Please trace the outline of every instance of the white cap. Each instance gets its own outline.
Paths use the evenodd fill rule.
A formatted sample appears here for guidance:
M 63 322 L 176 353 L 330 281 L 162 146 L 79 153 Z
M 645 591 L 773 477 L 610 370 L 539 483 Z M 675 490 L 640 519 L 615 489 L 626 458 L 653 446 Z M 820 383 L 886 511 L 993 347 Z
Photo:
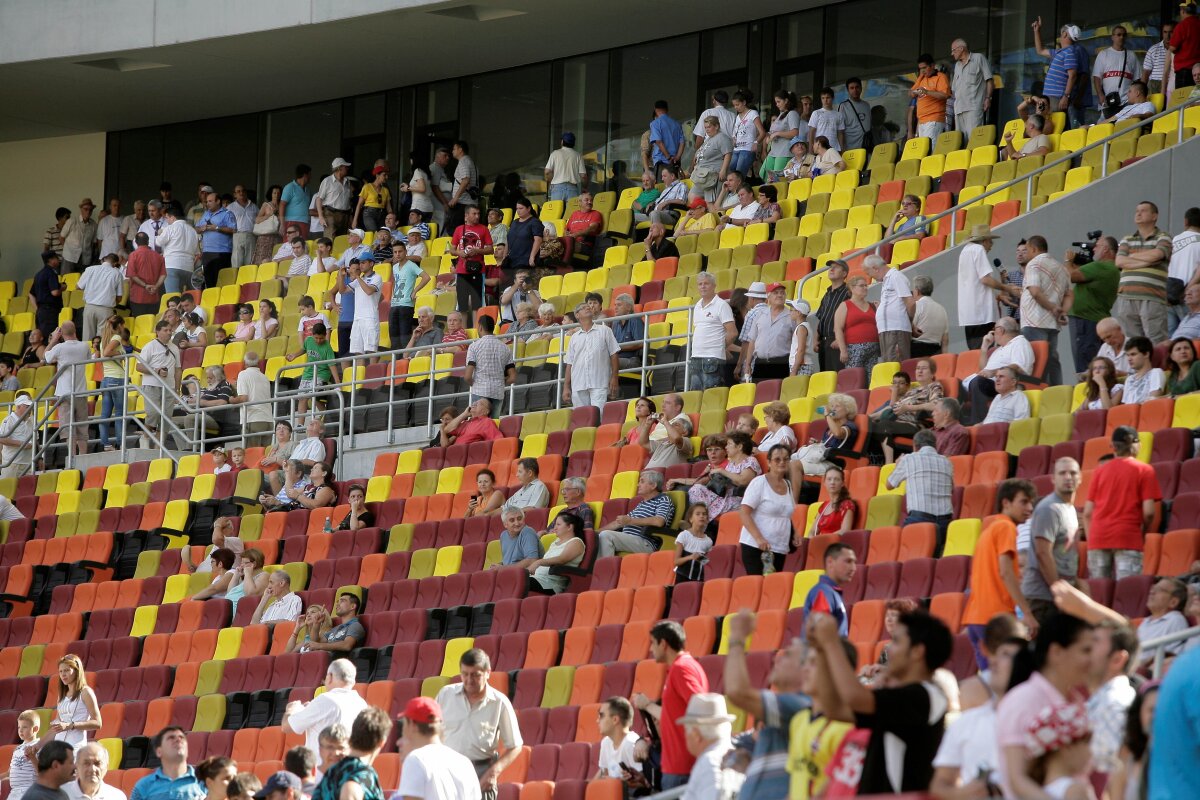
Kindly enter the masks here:
M 352 164 L 340 157 L 334 159 L 330 167 L 335 170 L 343 166 L 348 167 Z
M 16 398 L 14 402 L 16 406 L 32 406 L 33 402 L 30 397 L 26 394 L 22 394 Z
M 353 228 L 348 230 L 347 234 L 353 234 L 357 236 L 361 239 L 365 238 L 365 234 L 364 230 L 357 228 Z
M 787 305 L 802 314 L 806 316 L 812 312 L 809 304 L 807 301 L 800 299 L 788 301 Z
M 765 299 L 767 296 L 767 292 L 765 283 L 761 281 L 751 282 L 745 296 L 760 299 Z

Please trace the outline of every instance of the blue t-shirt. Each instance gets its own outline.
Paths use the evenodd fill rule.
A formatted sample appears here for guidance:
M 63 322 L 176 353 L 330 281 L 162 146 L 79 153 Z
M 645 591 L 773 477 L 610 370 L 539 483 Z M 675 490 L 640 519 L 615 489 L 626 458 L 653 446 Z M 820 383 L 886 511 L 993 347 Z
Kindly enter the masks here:
M 1152 745 L 1149 755 L 1149 800 L 1172 800 L 1195 795 L 1195 766 L 1200 763 L 1200 647 L 1195 647 L 1176 659 L 1162 684 L 1152 727 Z
M 510 565 L 526 559 L 534 559 L 541 558 L 543 554 L 540 540 L 531 526 L 525 526 L 515 538 L 506 530 L 501 533 L 500 540 L 502 555 L 502 565 Z
M 137 782 L 130 796 L 131 800 L 202 800 L 208 795 L 204 784 L 198 780 L 193 767 L 188 767 L 186 772 L 181 778 L 173 779 L 166 776 L 160 768 Z
M 817 583 L 810 591 L 804 603 L 804 616 L 805 622 L 814 611 L 830 614 L 837 620 L 839 635 L 843 637 L 848 637 L 848 617 L 842 594 L 833 580 L 825 575 L 821 575 L 818 579 Z
M 662 153 L 655 142 L 662 142 L 668 153 L 673 156 L 677 151 L 682 141 L 682 129 L 678 122 L 664 114 L 655 118 L 650 124 L 650 137 L 652 152 L 652 163 L 656 164 L 663 163 L 669 163 L 670 159 Z
M 895 233 L 920 233 L 924 235 L 929 235 L 925 225 L 925 217 L 919 214 L 906 220 L 897 226 Z
M 203 253 L 232 253 L 232 234 L 218 231 L 205 231 L 200 234 Z M 233 214 L 226 208 L 221 208 L 215 212 L 206 210 L 197 225 L 199 229 L 211 224 L 221 227 L 237 229 L 237 221 Z
M 745 781 L 738 796 L 742 800 L 773 800 L 788 797 L 791 777 L 787 767 L 791 720 L 800 711 L 811 707 L 811 700 L 807 695 L 796 693 L 780 693 L 764 690 L 760 692 L 763 705 L 763 726 L 759 731 L 753 750 L 753 757 L 747 769 Z
M 391 307 L 405 306 L 410 307 L 415 305 L 414 297 L 418 280 L 423 271 L 417 263 L 406 260 L 403 266 L 392 265 L 393 285 L 391 300 Z
M 291 181 L 283 190 L 281 197 L 282 201 L 286 203 L 284 218 L 286 222 L 299 222 L 307 225 L 310 221 L 309 209 L 311 198 L 306 188 L 299 185 L 296 181 Z
M 1073 94 L 1080 102 L 1087 103 L 1090 97 L 1090 79 L 1088 67 L 1089 60 L 1086 51 L 1078 43 L 1069 47 L 1057 50 L 1053 53 L 1044 84 L 1044 95 L 1053 98 L 1060 97 L 1066 93 L 1068 70 L 1076 70 L 1077 74 Z

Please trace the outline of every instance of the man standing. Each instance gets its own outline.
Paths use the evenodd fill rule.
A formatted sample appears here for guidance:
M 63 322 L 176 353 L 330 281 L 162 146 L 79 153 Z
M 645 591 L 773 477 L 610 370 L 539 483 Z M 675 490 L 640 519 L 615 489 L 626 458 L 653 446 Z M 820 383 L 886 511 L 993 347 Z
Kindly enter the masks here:
M 268 624 L 285 621 L 295 621 L 303 612 L 303 603 L 300 596 L 291 591 L 291 577 L 284 569 L 270 574 L 268 584 L 249 624 Z
M 1125 737 L 1127 713 L 1136 695 L 1136 691 L 1129 677 L 1138 663 L 1139 642 L 1136 633 L 1127 625 L 1104 620 L 1096 626 L 1087 685 L 1091 693 L 1087 701 L 1088 718 L 1092 731 L 1091 747 L 1092 755 L 1091 767 L 1098 772 L 1110 775 L 1122 768 L 1120 754 Z
M 1167 58 L 1167 47 L 1171 39 L 1176 24 L 1171 20 L 1165 20 L 1161 26 L 1161 40 L 1153 45 L 1147 50 L 1142 67 L 1141 80 L 1148 84 L 1148 93 L 1153 94 L 1161 93 L 1164 83 Z
M 848 636 L 849 620 L 846 606 L 842 596 L 845 589 L 853 579 L 857 568 L 857 557 L 855 551 L 848 545 L 836 541 L 826 549 L 823 559 L 824 572 L 809 592 L 804 603 L 804 616 L 807 621 L 810 614 L 817 612 L 828 615 L 836 621 L 840 637 Z
M 1104 112 L 1107 95 L 1115 92 L 1119 94 L 1121 106 L 1129 102 L 1129 88 L 1133 81 L 1137 79 L 1138 57 L 1126 48 L 1127 30 L 1123 25 L 1116 25 L 1111 30 L 1111 47 L 1100 51 L 1095 56 L 1091 72 L 1091 78 L 1097 105 Z
M 1076 264 L 1076 250 L 1068 250 L 1065 255 L 1064 264 L 1071 282 L 1074 296 L 1068 318 L 1072 341 L 1073 360 L 1076 373 L 1084 371 L 1098 353 L 1102 344 L 1098 331 L 1098 324 L 1107 318 L 1116 299 L 1120 273 L 1114 262 L 1118 246 L 1115 237 L 1105 236 L 1095 243 L 1092 261 L 1081 266 Z
M 1143 570 L 1144 534 L 1152 525 L 1156 510 L 1156 502 L 1163 498 L 1154 468 L 1136 459 L 1141 445 L 1136 428 L 1124 425 L 1116 428 L 1112 435 L 1114 458 L 1098 467 L 1093 473 L 1084 510 L 1084 526 L 1088 533 L 1088 569 L 1090 577 L 1119 579 L 1132 575 L 1141 575 Z
M 953 642 L 950 632 L 941 621 L 920 611 L 902 614 L 892 633 L 883 687 L 871 690 L 860 682 L 839 637 L 837 621 L 821 612 L 807 620 L 808 642 L 820 651 L 816 694 L 830 719 L 856 723 L 857 727 L 871 730 L 858 788 L 860 795 L 926 791 L 933 775 L 932 763 L 941 741 L 948 702 L 941 690 L 931 681 L 934 672 L 950 658 Z
M 115 787 L 105 783 L 104 779 L 109 767 L 109 757 L 108 750 L 97 742 L 90 742 L 79 749 L 76 754 L 76 780 L 62 786 L 62 790 L 70 800 L 126 800 L 126 795 Z
M 836 370 L 841 362 L 836 346 L 834 328 L 836 309 L 849 298 L 849 289 L 845 282 L 849 271 L 848 265 L 840 259 L 829 261 L 829 266 L 826 276 L 830 282 L 830 286 L 822 297 L 816 313 L 818 318 L 819 350 L 821 370 Z
M 205 784 L 197 778 L 194 769 L 188 765 L 188 748 L 187 735 L 181 727 L 171 725 L 161 730 L 153 739 L 154 751 L 161 764 L 154 772 L 137 781 L 129 800 L 203 800 L 207 795 Z
M 451 153 L 457 162 L 453 175 L 452 191 L 447 201 L 447 221 L 445 229 L 452 230 L 463 224 L 471 207 L 476 209 L 475 218 L 479 219 L 478 198 L 480 191 L 480 183 L 478 170 L 469 154 L 469 144 L 461 139 L 452 144 Z
M 472 764 L 467 758 L 443 743 L 443 731 L 442 710 L 434 700 L 421 696 L 410 699 L 398 721 L 402 726 L 400 750 L 404 755 L 399 789 L 395 796 L 399 800 L 478 800 L 482 796 L 480 784 Z
M 159 434 L 162 420 L 171 416 L 174 405 L 173 395 L 167 389 L 171 389 L 175 394 L 179 393 L 181 380 L 180 355 L 178 347 L 172 342 L 173 324 L 166 319 L 156 322 L 154 339 L 143 348 L 135 368 L 144 375 L 141 391 L 145 401 L 146 429 L 153 434 Z M 143 449 L 150 447 L 149 438 L 143 433 L 140 444 Z
M 734 135 L 736 122 L 736 116 L 726 105 L 729 101 L 729 94 L 724 90 L 718 90 L 713 93 L 711 107 L 701 112 L 697 117 L 697 121 L 693 130 L 694 142 L 694 147 L 699 148 L 706 137 L 704 122 L 708 117 L 717 117 L 719 124 L 720 130 L 732 139 Z
M 933 279 L 927 275 L 918 275 L 911 282 L 912 290 L 915 301 L 912 322 L 913 333 L 910 348 L 912 357 L 926 357 L 948 352 L 949 348 L 949 332 L 948 316 L 944 307 L 932 298 L 933 288 Z
M 244 367 L 237 376 L 236 396 L 230 401 L 241 405 L 241 419 L 246 446 L 265 446 L 269 443 L 270 433 L 274 425 L 273 409 L 270 404 L 263 401 L 270 401 L 272 395 L 271 384 L 260 368 L 260 355 L 255 351 L 247 351 L 243 359 Z
M 691 349 L 689 390 L 702 390 L 723 385 L 728 349 L 738 334 L 731 308 L 726 301 L 717 295 L 715 279 L 711 273 L 701 272 L 696 279 L 700 298 L 694 307 Z
M 162 202 L 158 200 L 152 200 L 147 203 L 148 218 L 140 224 L 138 231 L 147 234 L 149 246 L 156 252 L 162 254 L 162 249 L 157 243 L 157 237 L 167 223 L 164 213 L 164 207 Z
M 350 216 L 352 201 L 352 186 L 348 176 L 351 163 L 338 156 L 331 163 L 331 173 L 322 180 L 314 197 L 316 206 L 317 216 L 327 236 L 334 238 L 347 232 L 350 226 Z
M 100 263 L 88 267 L 78 279 L 77 288 L 83 292 L 84 307 L 83 320 L 83 338 L 89 342 L 98 334 L 105 321 L 113 314 L 114 308 L 124 293 L 124 277 L 117 254 L 111 253 L 103 257 Z
M 91 217 L 95 207 L 90 198 L 84 198 L 80 203 L 78 215 L 71 216 L 64 225 L 61 232 L 63 243 L 62 254 L 63 266 L 67 272 L 79 272 L 91 264 L 96 244 L 97 222 Z
M 311 800 L 358 800 L 381 797 L 378 776 L 372 765 L 386 744 L 392 724 L 386 712 L 379 708 L 371 706 L 366 708 L 356 717 L 350 730 L 348 754 L 326 771 Z
M 56 209 L 56 223 L 48 228 L 44 233 L 41 247 L 43 252 L 52 251 L 61 258 L 63 249 L 62 229 L 71 216 L 70 210 L 64 206 Z
M 936 525 L 937 535 L 934 557 L 940 558 L 944 549 L 948 526 L 953 516 L 953 466 L 947 457 L 939 454 L 936 449 L 937 439 L 932 430 L 920 430 L 913 436 L 913 452 L 901 456 L 887 480 L 888 488 L 895 489 L 907 481 L 906 496 L 907 515 L 902 525 L 926 522 Z
M 743 350 L 753 350 L 752 354 L 743 355 L 743 374 L 750 371 L 755 382 L 789 377 L 789 358 L 796 324 L 786 303 L 786 287 L 781 283 L 773 283 L 766 287 L 766 304 L 754 307 L 762 310 L 757 312 L 752 320 L 748 317 L 743 333 L 748 340 L 743 346 Z
M 857 77 L 851 77 L 846 82 L 848 98 L 840 104 L 838 110 L 842 117 L 845 134 L 845 150 L 851 150 L 863 148 L 866 140 L 870 138 L 871 122 L 871 111 L 870 104 L 861 99 L 862 89 L 861 79 Z
M 997 614 L 1014 612 L 1017 607 L 1021 608 L 1032 636 L 1038 627 L 1030 604 L 1021 591 L 1020 580 L 1016 572 L 1017 556 L 1017 526 L 1023 524 L 1032 513 L 1036 491 L 1030 482 L 1022 479 L 1009 479 L 1002 482 L 997 491 L 997 505 L 1001 513 L 979 536 L 971 568 L 971 590 L 961 619 L 975 651 L 977 664 L 981 670 L 989 666 L 981 648 L 986 624 Z
M 61 257 L 51 249 L 42 253 L 43 268 L 36 274 L 29 292 L 30 301 L 35 313 L 35 325 L 45 338 L 57 326 L 63 307 L 63 284 L 60 277 Z
M 987 257 L 997 236 L 992 233 L 987 225 L 976 225 L 959 256 L 958 271 L 958 307 L 959 323 L 964 329 L 968 349 L 979 349 L 983 339 L 999 317 L 995 292 L 1007 292 L 1015 298 L 1019 296 L 1019 290 L 1012 287 L 1007 287 L 996 278 Z
M 446 252 L 457 258 L 455 269 L 455 282 L 459 312 L 463 314 L 466 327 L 472 327 L 473 312 L 482 307 L 484 294 L 484 257 L 494 252 L 493 243 L 488 228 L 479 223 L 480 216 L 477 205 L 467 205 L 465 209 L 464 223 L 453 229 L 452 241 Z
M 876 312 L 876 324 L 879 335 L 882 361 L 904 362 L 910 357 L 911 351 L 913 320 L 916 308 L 916 302 L 908 279 L 900 269 L 891 269 L 881 256 L 871 254 L 864 261 L 864 268 L 871 277 L 882 284 L 880 299 Z
M 126 244 L 123 240 L 121 233 L 124 226 L 124 219 L 120 214 L 120 200 L 114 197 L 110 199 L 107 215 L 97 223 L 96 234 L 96 245 L 99 259 L 101 259 L 110 254 L 120 254 L 126 251 Z
M 1053 474 L 1054 492 L 1041 499 L 1034 510 L 1031 520 L 1029 548 L 1025 555 L 1021 588 L 1039 625 L 1044 624 L 1050 615 L 1057 612 L 1050 586 L 1063 579 L 1078 588 L 1083 588 L 1078 575 L 1079 561 L 1076 540 L 1080 529 L 1075 504 L 1075 498 L 1081 476 L 1079 464 L 1071 457 L 1063 457 L 1056 461 Z
M 1020 299 L 1021 333 L 1029 341 L 1046 341 L 1049 345 L 1049 356 L 1045 377 L 1050 385 L 1060 385 L 1062 381 L 1062 370 L 1058 354 L 1058 338 L 1059 330 L 1073 304 L 1073 296 L 1069 274 L 1061 263 L 1049 256 L 1046 239 L 1038 234 L 1027 238 L 1026 245 L 1030 258 L 1026 266 L 1024 278 L 1024 291 Z
M 1145 336 L 1158 343 L 1168 339 L 1167 288 L 1168 266 L 1172 251 L 1172 241 L 1170 235 L 1157 228 L 1158 207 L 1149 200 L 1137 203 L 1134 218 L 1137 230 L 1120 241 L 1115 262 L 1121 273 L 1117 299 L 1113 307 L 1113 315 L 1120 323 L 1127 336 Z
M 1186 312 L 1179 302 L 1181 290 L 1194 285 L 1200 285 L 1200 207 L 1188 208 L 1184 215 L 1185 229 L 1172 239 L 1172 252 L 1168 269 L 1168 294 L 1174 302 L 1169 308 L 1169 327 L 1173 332 Z
M 1179 6 L 1180 20 L 1173 33 L 1169 45 L 1170 57 L 1167 70 L 1174 72 L 1176 89 L 1196 85 L 1196 80 L 1193 71 L 1193 66 L 1200 61 L 1200 19 L 1197 15 L 1197 4 L 1191 0 L 1185 0 Z M 1164 86 L 1168 77 L 1164 75 Z
M 667 665 L 667 673 L 660 703 L 653 703 L 645 694 L 637 693 L 632 699 L 634 706 L 647 712 L 657 723 L 662 745 L 662 789 L 666 790 L 685 784 L 695 762 L 695 755 L 687 745 L 682 720 L 694 695 L 708 692 L 709 688 L 706 674 L 696 659 L 686 651 L 686 635 L 681 623 L 665 620 L 657 623 L 650 630 L 650 649 L 652 658 L 658 663 Z
M 498 417 L 503 404 L 505 387 L 515 383 L 516 375 L 513 350 L 494 335 L 495 321 L 492 316 L 480 316 L 476 322 L 479 336 L 467 349 L 464 382 L 471 387 L 470 403 L 484 397 L 491 401 L 491 416 Z
M 284 734 L 305 734 L 305 745 L 315 753 L 319 748 L 318 738 L 321 731 L 333 724 L 352 725 L 360 712 L 368 705 L 354 688 L 356 677 L 356 666 L 346 658 L 338 658 L 330 663 L 324 681 L 325 691 L 308 703 L 293 701 L 287 705 L 281 723 Z
M 28 394 L 20 394 L 14 402 L 13 409 L 0 424 L 0 477 L 16 479 L 27 472 L 33 473 L 32 457 L 33 447 L 31 411 L 33 403 Z
M 200 234 L 203 254 L 201 260 L 204 270 L 205 288 L 217 287 L 219 271 L 231 265 L 233 246 L 233 238 L 238 229 L 238 222 L 233 213 L 222 205 L 219 195 L 210 191 L 205 198 L 205 210 L 200 219 L 196 224 L 196 230 Z
M 236 230 L 232 238 L 233 243 L 231 266 L 238 267 L 253 263 L 253 252 L 255 244 L 255 237 L 253 229 L 258 211 L 258 206 L 250 200 L 244 186 L 239 184 L 234 187 L 234 201 L 228 205 L 228 210 L 233 216 L 236 222 Z
M 679 123 L 669 116 L 669 105 L 666 100 L 657 100 L 654 105 L 654 116 L 650 124 L 651 164 L 656 175 L 661 181 L 661 168 L 667 165 L 678 167 L 681 161 L 684 145 L 684 139 L 682 129 Z
M 760 280 L 751 283 L 745 294 L 746 301 L 743 311 L 742 327 L 737 340 L 739 344 L 739 355 L 738 362 L 735 368 L 735 378 L 742 378 L 746 374 L 753 371 L 754 359 L 752 334 L 757 317 L 767 311 L 767 293 L 766 284 Z
M 66 321 L 55 330 L 47 342 L 45 357 L 46 363 L 56 365 L 63 370 L 58 378 L 55 390 L 58 401 L 59 424 L 68 426 L 69 433 L 68 439 L 77 455 L 86 454 L 88 437 L 88 396 L 80 394 L 87 391 L 86 374 L 82 364 L 91 358 L 89 345 L 79 340 L 74 322 Z
M 608 400 L 618 398 L 618 355 L 620 348 L 611 329 L 607 326 L 594 324 L 594 313 L 590 304 L 585 302 L 579 304 L 574 311 L 581 327 L 570 338 L 564 359 L 563 402 L 570 402 L 573 408 L 593 406 L 600 410 Z
M 931 54 L 921 54 L 918 59 L 918 77 L 910 91 L 910 96 L 916 99 L 917 131 L 918 136 L 929 138 L 934 142 L 946 128 L 946 107 L 950 92 L 949 82 L 944 74 L 937 69 L 936 63 Z
M 467 758 L 473 765 L 483 800 L 494 800 L 500 775 L 521 752 L 523 742 L 515 712 L 508 698 L 489 684 L 491 665 L 488 655 L 482 650 L 475 648 L 465 651 L 460 659 L 460 683 L 446 685 L 439 691 L 436 699 L 437 707 L 441 710 L 445 745 Z
M 672 786 L 687 784 L 682 800 L 721 800 L 736 794 L 738 778 L 734 772 L 725 768 L 725 759 L 732 748 L 731 735 L 734 716 L 727 713 L 725 698 L 720 694 L 703 692 L 693 695 L 687 705 L 686 714 L 676 721 L 684 730 L 684 741 L 688 754 L 695 760 L 688 775 L 682 776 L 683 780 Z M 664 772 L 663 778 L 665 790 L 667 776 Z
M 125 270 L 129 283 L 129 304 L 132 315 L 157 314 L 160 307 L 161 291 L 166 279 L 166 268 L 163 256 L 150 246 L 150 240 L 145 232 L 139 231 L 134 236 L 136 247 L 129 257 Z
M 74 751 L 70 744 L 56 740 L 51 740 L 38 752 L 36 764 L 38 773 L 36 782 L 25 790 L 23 797 L 32 800 L 68 800 L 68 796 L 62 788 L 72 779 L 75 771 L 75 758 Z
M 580 194 L 581 187 L 586 186 L 587 170 L 582 157 L 575 149 L 575 135 L 571 132 L 564 132 L 560 138 L 561 146 L 551 154 L 544 168 L 544 177 L 549 186 L 549 199 L 565 201 Z
M 375 353 L 378 349 L 380 330 L 378 306 L 378 299 L 382 286 L 382 277 L 374 271 L 373 255 L 365 254 L 359 258 L 350 260 L 349 267 L 338 271 L 336 289 L 343 295 L 354 293 L 353 321 L 350 333 L 349 354 L 356 355 Z
M 198 249 L 200 242 L 196 229 L 178 216 L 174 209 L 168 208 L 165 213 L 166 223 L 161 229 L 156 239 L 156 244 L 163 255 L 167 272 L 166 291 L 173 294 L 184 292 L 191 287 L 193 271 L 199 255 Z
M 994 87 L 992 68 L 984 54 L 971 52 L 965 40 L 960 38 L 951 43 L 951 55 L 955 62 L 951 87 L 951 96 L 954 100 L 955 128 L 963 133 L 964 142 L 969 138 L 972 130 L 983 124 L 989 111 Z

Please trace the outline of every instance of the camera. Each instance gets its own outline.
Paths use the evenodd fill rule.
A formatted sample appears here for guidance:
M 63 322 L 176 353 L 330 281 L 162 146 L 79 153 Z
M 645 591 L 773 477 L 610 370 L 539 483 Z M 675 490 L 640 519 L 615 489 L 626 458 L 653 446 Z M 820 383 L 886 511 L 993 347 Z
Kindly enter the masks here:
M 1087 233 L 1087 241 L 1080 241 L 1072 242 L 1071 245 L 1075 253 L 1075 257 L 1074 261 L 1075 265 L 1080 266 L 1090 263 L 1094 260 L 1094 249 L 1096 244 L 1103 234 L 1102 230 L 1095 230 Z

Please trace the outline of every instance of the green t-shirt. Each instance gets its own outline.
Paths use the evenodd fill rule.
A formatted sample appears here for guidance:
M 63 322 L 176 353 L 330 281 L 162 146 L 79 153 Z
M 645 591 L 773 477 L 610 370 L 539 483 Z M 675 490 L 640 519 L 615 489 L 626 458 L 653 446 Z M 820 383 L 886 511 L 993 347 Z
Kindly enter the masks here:
M 1092 321 L 1097 322 L 1111 315 L 1111 310 L 1116 298 L 1120 276 L 1120 271 L 1113 262 L 1093 262 L 1078 268 L 1087 279 L 1087 282 L 1073 284 L 1075 296 L 1070 315 Z
M 324 344 L 317 344 L 314 337 L 310 336 L 305 339 L 304 346 L 309 362 L 331 359 L 335 358 L 335 353 L 327 338 Z M 332 382 L 332 375 L 329 365 L 323 365 L 316 368 L 318 379 L 325 382 Z M 302 374 L 302 380 L 311 380 L 313 376 L 314 366 L 306 366 Z

